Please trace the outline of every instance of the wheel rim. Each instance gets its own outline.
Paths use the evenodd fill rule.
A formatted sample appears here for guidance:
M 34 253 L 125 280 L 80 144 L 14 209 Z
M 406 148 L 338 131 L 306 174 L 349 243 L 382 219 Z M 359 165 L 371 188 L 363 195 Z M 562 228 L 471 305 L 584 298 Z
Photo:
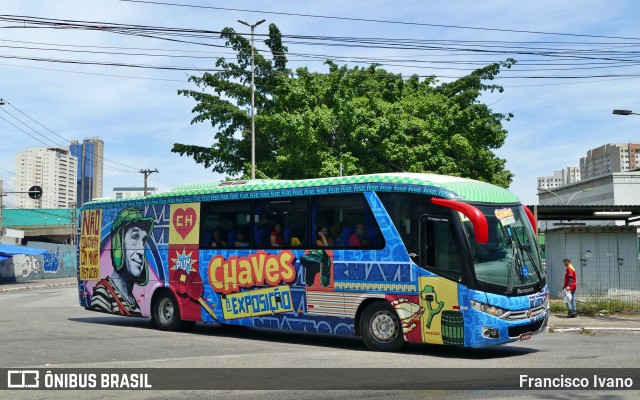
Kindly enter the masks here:
M 162 325 L 166 325 L 171 324 L 174 318 L 175 312 L 175 307 L 172 301 L 167 298 L 163 298 L 160 302 L 158 308 L 159 312 L 158 317 Z
M 386 311 L 380 311 L 371 318 L 370 326 L 373 337 L 380 342 L 390 342 L 395 339 L 399 331 L 399 325 L 396 318 Z

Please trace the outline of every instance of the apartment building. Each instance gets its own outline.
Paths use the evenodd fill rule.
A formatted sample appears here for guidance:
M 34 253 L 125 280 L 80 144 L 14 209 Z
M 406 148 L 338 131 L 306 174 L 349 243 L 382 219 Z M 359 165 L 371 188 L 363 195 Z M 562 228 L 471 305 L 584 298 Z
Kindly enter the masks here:
M 581 180 L 581 174 L 579 166 L 574 166 L 570 167 L 566 167 L 559 171 L 554 171 L 554 176 L 547 176 L 537 177 L 537 188 L 544 189 L 549 189 L 553 188 L 568 185 L 577 182 Z
M 26 192 L 33 186 L 41 186 L 43 191 L 42 197 L 38 199 L 32 199 L 25 193 L 15 193 L 15 201 L 17 208 L 67 208 L 76 202 L 76 193 L 77 159 L 70 152 L 69 148 L 61 147 L 32 147 L 16 156 L 15 192 Z
M 587 179 L 594 178 L 614 173 L 632 171 L 640 168 L 640 143 L 628 143 L 626 144 L 607 144 L 587 151 L 587 156 L 580 159 L 580 171 L 582 179 Z

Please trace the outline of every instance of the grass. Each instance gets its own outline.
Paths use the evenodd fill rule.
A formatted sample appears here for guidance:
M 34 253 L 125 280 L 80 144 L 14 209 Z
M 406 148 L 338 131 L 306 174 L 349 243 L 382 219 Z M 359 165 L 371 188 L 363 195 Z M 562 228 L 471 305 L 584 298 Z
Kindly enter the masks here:
M 640 312 L 640 304 L 618 300 L 602 299 L 594 300 L 576 301 L 577 310 L 579 314 L 586 315 L 609 314 L 636 313 Z M 567 308 L 565 304 L 562 300 L 550 300 L 550 308 L 551 312 L 556 314 L 559 313 L 563 314 L 567 312 Z

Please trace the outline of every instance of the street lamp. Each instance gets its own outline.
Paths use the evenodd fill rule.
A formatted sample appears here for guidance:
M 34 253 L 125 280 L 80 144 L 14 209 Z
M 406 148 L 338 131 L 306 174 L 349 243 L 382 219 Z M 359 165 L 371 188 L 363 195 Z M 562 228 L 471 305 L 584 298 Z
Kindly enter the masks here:
M 619 115 L 625 115 L 623 116 L 630 115 L 640 115 L 640 114 L 636 113 L 635 113 L 630 110 L 614 109 L 612 113 L 612 114 Z
M 267 20 L 263 19 L 252 25 L 244 21 L 238 20 L 238 22 L 251 28 L 251 179 L 254 180 L 255 178 L 255 128 L 254 99 L 255 94 L 254 75 L 254 31 L 255 27 L 265 22 Z
M 576 195 L 581 193 L 586 192 L 593 190 L 592 188 L 587 188 L 589 189 L 586 189 L 579 191 L 575 193 L 570 197 L 569 198 L 566 204 L 567 205 L 568 205 L 572 198 L 576 196 Z
M 550 190 L 543 188 L 537 188 L 537 190 L 547 192 L 552 194 L 559 198 L 563 206 L 568 205 L 571 200 L 577 195 L 581 193 L 586 192 L 593 190 L 592 188 L 585 189 L 577 192 L 570 196 L 567 202 L 565 203 L 561 196 Z

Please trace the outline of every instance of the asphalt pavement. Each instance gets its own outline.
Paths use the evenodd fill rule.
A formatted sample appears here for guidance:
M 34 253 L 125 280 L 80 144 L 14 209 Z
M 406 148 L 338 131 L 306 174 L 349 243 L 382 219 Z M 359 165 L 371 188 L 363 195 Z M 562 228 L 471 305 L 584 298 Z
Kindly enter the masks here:
M 579 314 L 574 318 L 568 318 L 563 314 L 552 314 L 549 319 L 547 327 L 549 331 L 558 333 L 580 331 L 635 331 L 640 332 L 640 314 L 584 315 Z M 77 285 L 77 277 L 63 277 L 61 278 L 55 278 L 39 279 L 7 283 L 0 283 L 0 293 L 21 290 L 35 290 L 53 287 Z

